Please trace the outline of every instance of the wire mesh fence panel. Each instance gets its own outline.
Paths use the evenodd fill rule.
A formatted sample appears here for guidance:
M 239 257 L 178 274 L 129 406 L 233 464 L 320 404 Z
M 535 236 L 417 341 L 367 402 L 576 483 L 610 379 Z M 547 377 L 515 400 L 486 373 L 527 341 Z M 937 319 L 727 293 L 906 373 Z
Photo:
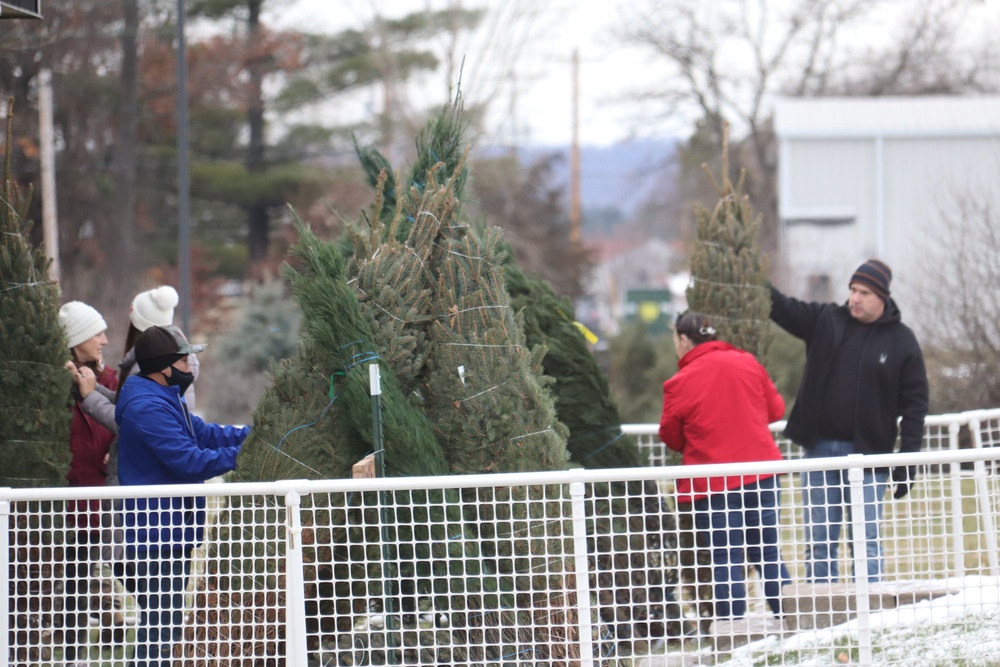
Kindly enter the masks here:
M 192 576 L 185 590 L 184 639 L 174 651 L 175 656 L 182 659 L 173 663 L 187 667 L 206 664 L 223 667 L 251 664 L 268 667 L 284 664 L 285 645 L 285 510 L 281 497 L 272 495 L 234 496 L 209 499 L 207 535 L 205 541 L 194 549 L 192 555 Z
M 474 664 L 505 662 L 563 665 L 577 661 L 576 583 L 572 567 L 573 552 L 567 527 L 570 514 L 564 485 L 389 491 L 343 494 L 314 494 L 303 511 L 303 524 L 312 531 L 304 554 L 309 648 L 323 665 L 362 664 Z
M 846 456 L 718 465 L 406 479 L 340 480 L 122 489 L 1 489 L 0 506 L 9 610 L 0 640 L 9 665 L 124 665 L 158 660 L 173 665 L 507 665 L 664 667 L 675 664 L 792 665 L 995 665 L 1000 598 L 997 558 L 995 464 L 1000 458 L 1000 415 L 972 413 L 929 422 L 925 452 L 867 457 Z M 891 467 L 916 467 L 910 488 L 896 499 Z

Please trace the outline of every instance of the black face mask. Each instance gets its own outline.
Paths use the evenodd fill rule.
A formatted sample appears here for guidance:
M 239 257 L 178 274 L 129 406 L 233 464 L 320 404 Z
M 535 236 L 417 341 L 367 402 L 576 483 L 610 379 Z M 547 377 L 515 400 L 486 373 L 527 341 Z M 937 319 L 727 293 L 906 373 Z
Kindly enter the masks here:
M 171 365 L 171 375 L 165 378 L 168 386 L 175 386 L 179 387 L 181 396 L 185 393 L 187 389 L 194 382 L 194 377 L 193 373 L 180 371 L 177 367 Z

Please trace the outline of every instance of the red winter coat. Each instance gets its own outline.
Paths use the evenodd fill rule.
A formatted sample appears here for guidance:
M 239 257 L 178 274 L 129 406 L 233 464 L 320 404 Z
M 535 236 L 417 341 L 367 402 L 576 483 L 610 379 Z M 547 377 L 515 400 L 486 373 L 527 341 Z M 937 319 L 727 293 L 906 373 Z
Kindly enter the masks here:
M 784 413 L 784 402 L 765 370 L 752 355 L 720 340 L 698 344 L 679 361 L 679 371 L 664 383 L 664 401 L 659 433 L 661 440 L 671 449 L 681 453 L 683 465 L 781 460 L 782 456 L 769 429 L 769 423 L 781 419 Z M 689 503 L 715 492 L 736 488 L 773 475 L 733 476 L 677 480 L 678 502 Z
M 78 402 L 71 407 L 73 415 L 71 424 L 70 447 L 72 458 L 67 478 L 70 486 L 102 486 L 106 483 L 107 473 L 105 459 L 115 435 L 83 412 Z M 79 529 L 100 529 L 101 500 L 80 501 L 71 501 L 67 505 L 70 523 Z M 107 365 L 97 376 L 97 382 L 113 391 L 117 389 L 118 382 L 116 372 Z

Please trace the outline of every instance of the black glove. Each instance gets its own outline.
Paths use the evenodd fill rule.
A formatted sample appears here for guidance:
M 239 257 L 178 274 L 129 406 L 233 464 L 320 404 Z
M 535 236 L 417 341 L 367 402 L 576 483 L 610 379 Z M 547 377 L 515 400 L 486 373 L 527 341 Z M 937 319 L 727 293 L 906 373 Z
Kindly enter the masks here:
M 916 466 L 906 466 L 902 467 L 894 467 L 891 472 L 891 477 L 894 484 L 893 499 L 901 499 L 907 495 L 916 477 Z

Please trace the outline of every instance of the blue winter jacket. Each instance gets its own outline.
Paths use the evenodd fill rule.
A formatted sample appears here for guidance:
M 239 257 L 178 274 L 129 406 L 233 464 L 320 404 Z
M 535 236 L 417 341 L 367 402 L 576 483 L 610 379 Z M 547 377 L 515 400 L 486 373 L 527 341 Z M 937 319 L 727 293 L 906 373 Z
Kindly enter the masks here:
M 122 485 L 154 485 L 199 483 L 235 468 L 237 456 L 250 429 L 208 423 L 189 413 L 177 387 L 166 387 L 140 375 L 127 378 L 117 401 L 115 419 L 119 427 L 119 477 Z M 141 552 L 150 549 L 174 549 L 196 544 L 201 541 L 205 516 L 205 497 L 127 498 L 125 505 L 126 542 Z

